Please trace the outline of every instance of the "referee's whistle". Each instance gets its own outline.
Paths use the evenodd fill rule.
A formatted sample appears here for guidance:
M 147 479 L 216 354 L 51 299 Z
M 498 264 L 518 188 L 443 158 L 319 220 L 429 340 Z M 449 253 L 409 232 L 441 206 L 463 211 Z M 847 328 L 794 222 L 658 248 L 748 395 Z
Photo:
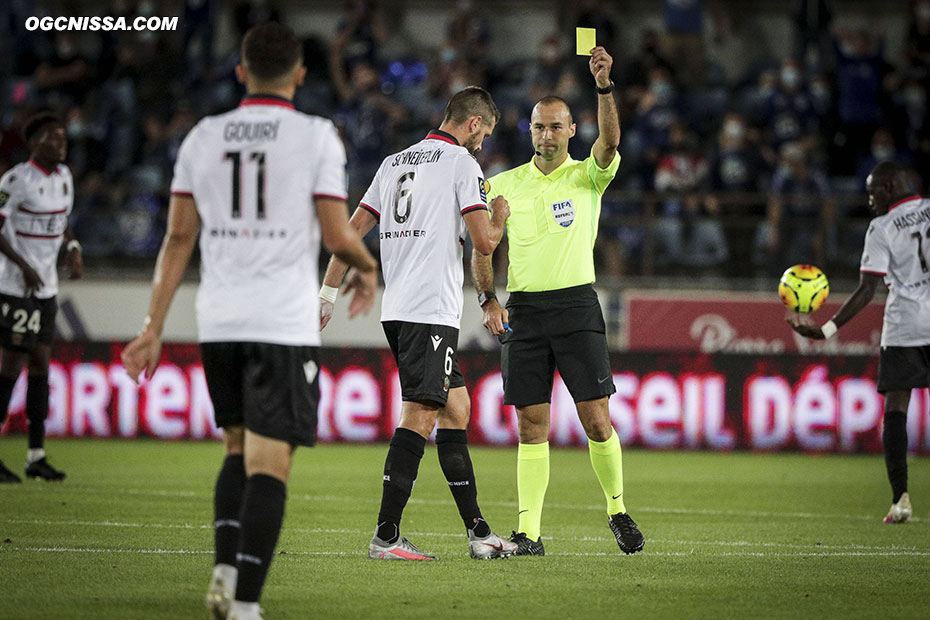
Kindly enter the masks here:
M 503 325 L 503 329 L 507 332 L 512 332 L 513 331 L 507 322 L 504 322 Z

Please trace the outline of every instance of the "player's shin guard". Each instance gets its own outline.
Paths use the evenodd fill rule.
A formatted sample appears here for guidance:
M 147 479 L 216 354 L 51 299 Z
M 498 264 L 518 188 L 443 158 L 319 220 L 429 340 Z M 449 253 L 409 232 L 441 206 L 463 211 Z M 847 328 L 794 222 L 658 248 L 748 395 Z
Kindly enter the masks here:
M 0 426 L 4 423 L 8 413 L 9 404 L 16 381 L 16 378 L 11 378 L 0 375 Z
M 226 455 L 216 481 L 214 497 L 214 518 L 215 564 L 226 564 L 232 566 L 236 566 L 236 553 L 238 548 L 240 535 L 240 515 L 246 479 L 243 454 Z
M 528 444 L 520 443 L 518 447 L 517 481 L 518 487 L 518 532 L 526 533 L 527 537 L 535 541 L 539 539 L 541 527 L 541 514 L 549 479 L 549 443 L 547 441 L 539 444 Z
M 263 474 L 256 474 L 247 478 L 239 520 L 241 524 L 240 538 L 236 562 L 238 573 L 235 600 L 245 602 L 258 602 L 274 552 L 283 520 L 286 497 L 286 485 L 279 479 Z
M 437 451 L 440 464 L 466 528 L 466 530 L 480 528 L 475 534 L 482 537 L 489 535 L 490 531 L 483 519 L 477 501 L 477 494 L 474 471 L 468 449 L 466 430 L 450 429 L 438 429 L 436 437 Z
M 424 452 L 426 439 L 414 431 L 403 428 L 397 428 L 391 441 L 384 468 L 381 506 L 378 517 L 378 536 L 383 542 L 394 543 L 399 538 L 399 523 L 417 477 L 419 464 Z
M 25 411 L 28 423 L 28 445 L 30 449 L 40 449 L 44 447 L 45 431 L 45 422 L 48 412 L 48 402 L 49 394 L 48 375 L 28 375 Z
M 626 512 L 623 497 L 622 457 L 620 442 L 616 432 L 612 431 L 611 435 L 606 441 L 600 442 L 589 439 L 589 452 L 591 463 L 607 500 L 608 515 Z
M 892 488 L 893 496 L 892 503 L 897 503 L 900 498 L 907 490 L 908 473 L 907 468 L 907 416 L 905 412 L 897 411 L 892 411 L 885 414 L 883 432 L 883 445 L 887 474 Z

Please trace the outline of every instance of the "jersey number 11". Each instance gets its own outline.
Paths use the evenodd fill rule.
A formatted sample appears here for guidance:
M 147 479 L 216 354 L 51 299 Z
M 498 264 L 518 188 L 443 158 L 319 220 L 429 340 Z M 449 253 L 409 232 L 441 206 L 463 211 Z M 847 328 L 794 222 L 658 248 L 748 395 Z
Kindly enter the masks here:
M 232 216 L 235 220 L 241 217 L 241 210 L 240 206 L 241 198 L 240 180 L 241 170 L 241 152 L 226 152 L 223 159 L 232 160 Z M 257 219 L 265 219 L 265 152 L 256 151 L 251 153 L 248 160 L 257 162 L 256 194 L 257 204 Z

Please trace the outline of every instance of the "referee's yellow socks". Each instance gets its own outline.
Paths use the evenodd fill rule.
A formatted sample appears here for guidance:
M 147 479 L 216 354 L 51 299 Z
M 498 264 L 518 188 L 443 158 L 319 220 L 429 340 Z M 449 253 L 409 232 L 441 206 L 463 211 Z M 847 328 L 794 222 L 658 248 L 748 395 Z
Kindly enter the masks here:
M 619 438 L 614 430 L 611 435 L 605 442 L 599 442 L 589 439 L 589 452 L 592 465 L 607 500 L 608 515 L 626 511 L 623 499 L 623 485 L 621 447 Z
M 549 480 L 549 441 L 538 444 L 528 444 L 520 443 L 518 447 L 517 479 L 518 491 L 518 532 L 523 532 L 533 541 L 539 540 L 540 536 L 542 507 Z

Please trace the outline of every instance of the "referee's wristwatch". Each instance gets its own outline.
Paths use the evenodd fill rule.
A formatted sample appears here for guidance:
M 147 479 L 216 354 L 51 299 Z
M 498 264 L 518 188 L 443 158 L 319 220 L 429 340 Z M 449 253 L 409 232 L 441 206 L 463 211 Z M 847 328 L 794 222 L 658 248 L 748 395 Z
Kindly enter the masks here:
M 482 291 L 478 293 L 478 300 L 480 307 L 484 308 L 483 307 L 492 300 L 497 299 L 495 291 Z
M 612 93 L 615 85 L 613 81 L 611 80 L 608 86 L 602 88 L 596 85 L 596 90 L 599 94 L 604 95 Z

